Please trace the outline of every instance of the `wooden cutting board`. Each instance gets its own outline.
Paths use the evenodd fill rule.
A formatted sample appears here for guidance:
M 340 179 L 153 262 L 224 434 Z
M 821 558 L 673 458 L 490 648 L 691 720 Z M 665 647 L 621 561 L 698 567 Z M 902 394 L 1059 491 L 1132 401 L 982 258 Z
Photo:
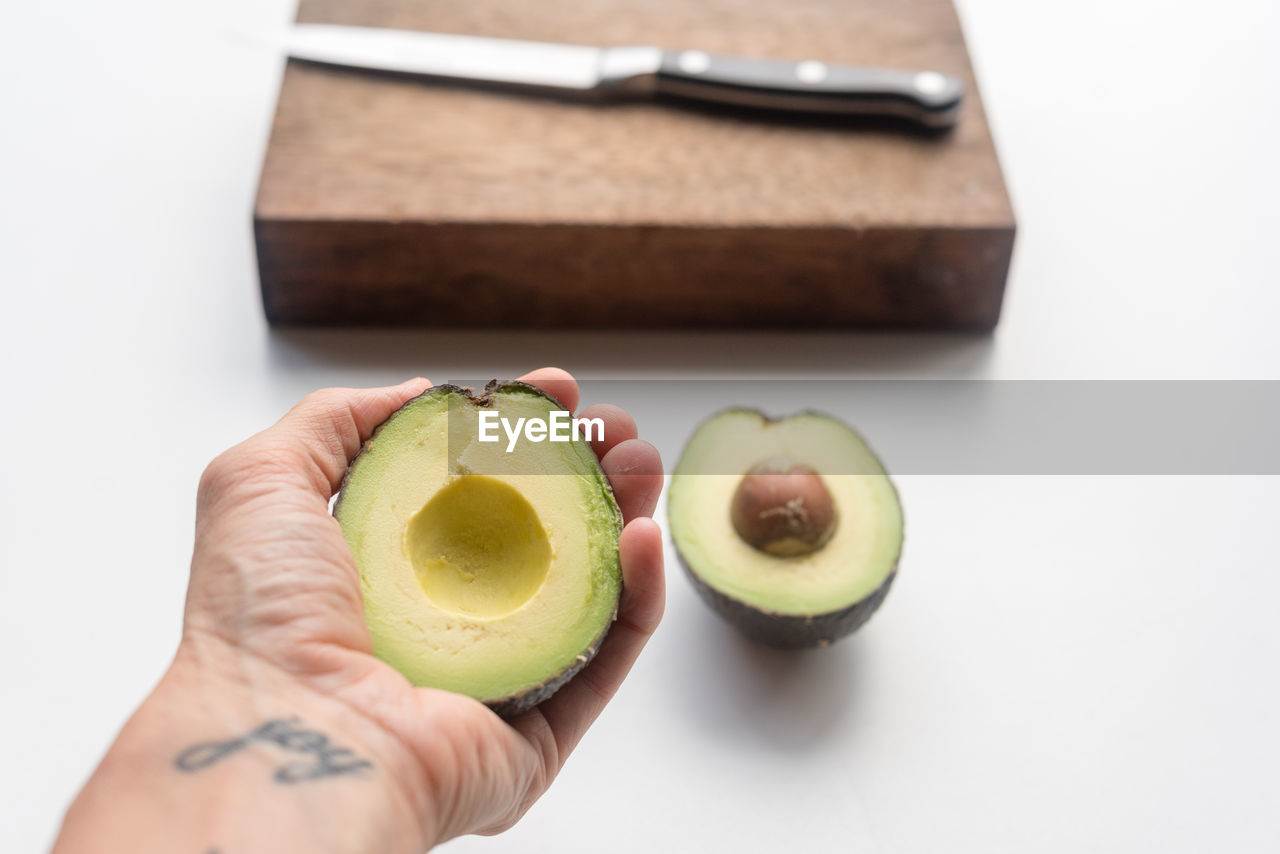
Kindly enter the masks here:
M 590 105 L 288 62 L 256 200 L 255 227 L 264 306 L 271 323 L 545 327 L 770 327 L 991 328 L 998 318 L 1014 237 L 1013 214 L 954 9 L 947 0 L 300 0 L 299 21 L 370 25 L 595 45 L 648 44 L 756 56 L 943 70 L 962 76 L 970 90 L 958 127 L 943 135 L 918 133 L 900 125 L 783 119 L 659 103 Z

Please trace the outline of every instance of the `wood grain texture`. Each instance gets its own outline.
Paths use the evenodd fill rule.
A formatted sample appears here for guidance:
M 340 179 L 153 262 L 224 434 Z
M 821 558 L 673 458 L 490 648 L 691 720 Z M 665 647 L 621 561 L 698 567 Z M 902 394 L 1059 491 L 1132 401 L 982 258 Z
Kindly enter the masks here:
M 431 0 L 302 0 L 298 19 L 603 45 L 646 43 L 752 55 L 940 69 L 963 76 L 971 90 L 959 126 L 948 135 L 925 135 L 887 124 L 787 120 L 653 103 L 590 105 L 288 63 L 254 210 L 264 302 L 274 323 L 610 327 L 844 327 L 991 328 L 998 316 L 1013 240 L 1013 214 L 950 0 L 541 0 L 529 3 Z

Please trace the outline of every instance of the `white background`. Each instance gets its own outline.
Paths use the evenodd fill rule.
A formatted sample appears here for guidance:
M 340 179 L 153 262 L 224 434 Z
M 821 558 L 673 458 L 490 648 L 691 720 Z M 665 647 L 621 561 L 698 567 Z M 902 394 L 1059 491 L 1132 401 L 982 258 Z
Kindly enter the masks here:
M 260 313 L 248 215 L 282 65 L 267 44 L 293 14 L 286 0 L 199 3 L 121 0 L 111 3 L 10 3 L 0 22 L 0 363 L 5 371 L 0 509 L 0 694 L 0 838 L 6 851 L 38 851 L 49 845 L 64 807 L 169 658 L 178 633 L 197 475 L 214 453 L 270 422 L 305 391 L 326 384 L 387 384 L 421 372 L 438 378 L 506 375 L 556 363 L 586 376 L 834 376 L 1280 379 L 1280 214 L 1276 213 L 1280 7 L 1272 1 L 1215 3 L 965 0 L 961 10 L 1020 222 L 1004 321 L 995 336 L 268 333 Z M 1280 572 L 1280 480 L 1273 478 L 901 477 L 909 532 L 901 576 L 883 612 L 854 640 L 795 659 L 740 643 L 672 572 L 668 617 L 641 664 L 545 800 L 509 835 L 451 842 L 448 851 L 842 850 L 876 852 L 1280 851 Z M 673 399 L 668 421 L 640 425 L 672 457 L 700 410 Z

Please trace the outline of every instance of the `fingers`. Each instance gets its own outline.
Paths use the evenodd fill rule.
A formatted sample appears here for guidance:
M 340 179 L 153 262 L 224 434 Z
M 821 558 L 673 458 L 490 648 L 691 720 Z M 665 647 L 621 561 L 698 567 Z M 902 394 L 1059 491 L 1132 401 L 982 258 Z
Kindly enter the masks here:
M 563 369 L 552 367 L 545 367 L 533 371 L 520 378 L 523 382 L 536 386 L 559 400 L 569 412 L 574 412 L 577 408 L 580 401 L 580 394 L 577 382 L 571 374 Z
M 601 460 L 601 465 L 609 479 L 625 522 L 652 515 L 664 482 L 661 459 L 658 450 L 648 442 L 638 439 L 629 439 L 614 446 Z
M 601 439 L 591 442 L 592 446 L 597 456 L 602 458 L 617 445 L 629 439 L 635 439 L 638 435 L 637 426 L 631 416 L 623 408 L 610 404 L 594 404 L 582 410 L 578 416 L 583 418 L 600 419 L 603 424 Z
M 560 766 L 617 690 L 660 621 L 665 605 L 662 540 L 659 526 L 650 519 L 638 519 L 625 526 L 620 544 L 623 579 L 623 591 L 618 616 L 595 660 L 537 709 L 512 723 L 523 733 L 538 729 L 542 715 L 555 740 Z
M 660 454 L 651 444 L 637 439 L 637 427 L 631 416 L 623 408 L 610 404 L 594 404 L 581 412 L 580 417 L 599 418 L 604 422 L 603 437 L 592 445 L 612 485 L 625 522 L 652 514 L 664 483 Z M 536 370 L 525 375 L 522 380 L 538 387 L 558 398 L 571 411 L 575 410 L 580 400 L 580 392 L 576 380 L 565 370 L 550 367 Z

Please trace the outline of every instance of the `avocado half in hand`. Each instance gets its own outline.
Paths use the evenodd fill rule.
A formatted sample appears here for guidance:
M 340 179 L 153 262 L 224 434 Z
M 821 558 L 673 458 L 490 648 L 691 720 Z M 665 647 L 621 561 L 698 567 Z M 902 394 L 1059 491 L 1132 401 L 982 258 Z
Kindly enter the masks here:
M 879 460 L 856 432 L 835 418 L 809 411 L 775 421 L 754 410 L 737 409 L 719 413 L 701 424 L 686 447 L 672 477 L 668 495 L 669 530 L 687 574 L 705 602 L 752 639 L 777 647 L 796 648 L 825 645 L 860 628 L 883 602 L 895 575 L 903 538 L 903 518 L 898 495 Z
M 481 442 L 479 413 L 491 409 L 514 425 L 519 417 L 550 421 L 550 414 L 565 407 L 541 390 L 519 382 L 492 383 L 478 396 L 458 386 L 436 386 L 408 402 L 377 429 L 350 466 L 334 511 L 360 571 L 366 617 L 376 655 L 415 683 L 476 697 L 503 716 L 517 715 L 552 695 L 595 655 L 616 614 L 622 584 L 618 550 L 622 519 L 609 483 L 591 447 L 579 437 L 566 442 L 522 441 L 509 452 L 507 440 Z

